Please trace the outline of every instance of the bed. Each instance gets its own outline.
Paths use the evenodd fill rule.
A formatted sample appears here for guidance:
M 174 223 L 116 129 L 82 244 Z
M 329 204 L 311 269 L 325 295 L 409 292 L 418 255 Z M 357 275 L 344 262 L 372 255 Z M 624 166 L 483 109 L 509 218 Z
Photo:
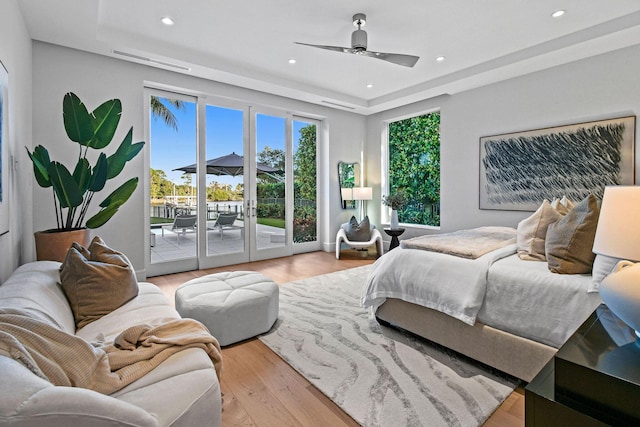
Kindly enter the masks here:
M 362 305 L 374 311 L 379 322 L 407 330 L 528 382 L 532 379 L 553 356 L 558 349 L 601 302 L 598 293 L 590 292 L 593 277 L 588 274 L 558 274 L 550 272 L 546 262 L 520 259 L 516 252 L 516 229 L 505 227 L 483 227 L 478 229 L 463 230 L 464 238 L 452 233 L 441 235 L 442 241 L 453 237 L 458 247 L 466 248 L 478 239 L 467 235 L 478 231 L 484 235 L 501 234 L 496 245 L 486 244 L 483 249 L 467 256 L 477 248 L 472 247 L 460 254 L 450 253 L 447 249 L 435 251 L 403 245 L 379 258 L 373 265 L 362 295 Z

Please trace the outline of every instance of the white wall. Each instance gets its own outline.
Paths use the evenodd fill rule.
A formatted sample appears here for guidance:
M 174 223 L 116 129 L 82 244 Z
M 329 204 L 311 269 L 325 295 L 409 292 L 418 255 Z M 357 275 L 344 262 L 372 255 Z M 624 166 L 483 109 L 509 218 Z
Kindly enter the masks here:
M 13 158 L 16 162 L 10 170 L 10 177 L 8 185 L 8 198 L 10 222 L 10 232 L 0 237 L 0 282 L 4 281 L 18 265 L 30 259 L 30 250 L 26 246 L 33 238 L 30 225 L 32 216 L 31 204 L 30 171 L 26 166 L 28 159 L 24 146 L 29 146 L 31 139 L 31 115 L 32 97 L 31 82 L 32 72 L 31 41 L 19 8 L 15 0 L 3 0 L 0 16 L 0 60 L 8 71 L 9 77 L 8 122 L 9 138 L 8 142 L 9 159 Z
M 42 144 L 48 147 L 52 158 L 60 161 L 69 167 L 74 167 L 77 156 L 77 145 L 67 139 L 62 120 L 62 100 L 65 93 L 71 91 L 77 94 L 91 110 L 107 99 L 118 98 L 122 101 L 123 113 L 115 140 L 120 141 L 130 126 L 134 126 L 134 141 L 143 140 L 144 130 L 143 86 L 147 83 L 163 85 L 270 106 L 325 119 L 319 150 L 323 168 L 319 170 L 322 196 L 328 196 L 328 203 L 321 207 L 327 222 L 321 225 L 319 238 L 326 250 L 330 250 L 335 239 L 335 232 L 346 215 L 340 208 L 337 174 L 338 160 L 358 161 L 365 133 L 365 118 L 358 115 L 185 75 L 39 42 L 33 42 L 33 90 L 34 96 L 33 127 L 33 145 Z M 143 173 L 145 152 L 128 163 L 123 171 L 98 198 L 98 202 L 118 185 L 133 176 L 138 174 L 142 183 L 131 198 L 109 222 L 99 229 L 92 231 L 93 235 L 100 235 L 108 244 L 127 253 L 139 274 L 144 275 L 144 193 L 141 185 L 148 185 L 147 176 Z M 56 227 L 50 192 L 34 185 L 33 230 L 40 230 Z M 109 154 L 117 147 L 108 147 Z
M 437 108 L 441 108 L 441 232 L 486 225 L 516 226 L 530 212 L 479 210 L 479 137 L 599 119 L 636 115 L 640 108 L 640 46 L 635 46 L 458 94 L 421 102 L 367 117 L 367 126 L 370 181 L 381 181 L 380 156 L 380 137 L 381 121 Z M 412 229 L 405 233 L 404 237 L 430 232 L 425 230 Z M 640 158 L 640 153 L 636 149 L 636 165 Z M 640 182 L 637 173 L 635 182 Z

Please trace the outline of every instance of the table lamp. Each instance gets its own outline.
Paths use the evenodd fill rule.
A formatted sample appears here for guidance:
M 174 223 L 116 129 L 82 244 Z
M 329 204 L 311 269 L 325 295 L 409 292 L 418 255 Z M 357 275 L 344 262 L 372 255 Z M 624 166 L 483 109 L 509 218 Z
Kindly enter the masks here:
M 594 253 L 622 259 L 615 268 L 614 272 L 608 275 L 599 286 L 599 292 L 602 300 L 615 315 L 636 331 L 636 335 L 640 338 L 640 263 L 634 263 L 640 260 L 640 186 L 611 186 L 605 188 L 593 249 Z
M 372 187 L 353 187 L 353 200 L 359 200 L 361 205 L 360 206 L 360 218 L 363 219 L 363 212 L 365 212 L 364 205 L 366 200 L 372 200 Z

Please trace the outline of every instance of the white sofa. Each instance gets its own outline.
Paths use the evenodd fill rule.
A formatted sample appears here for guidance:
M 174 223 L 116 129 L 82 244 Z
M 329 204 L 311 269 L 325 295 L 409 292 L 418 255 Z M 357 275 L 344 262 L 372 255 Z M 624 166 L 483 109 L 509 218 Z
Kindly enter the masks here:
M 191 348 L 176 353 L 143 377 L 109 396 L 88 389 L 55 386 L 35 374 L 0 350 L 0 425 L 9 426 L 221 426 L 221 396 L 220 387 L 213 364 L 203 349 Z M 173 309 L 158 287 L 150 283 L 139 282 L 139 295 L 114 311 L 76 331 L 72 311 L 59 283 L 59 262 L 40 261 L 22 265 L 0 288 L 0 307 L 37 309 L 51 316 L 65 331 L 92 342 L 101 332 L 106 340 L 110 341 L 127 327 L 159 318 L 179 318 L 179 314 Z

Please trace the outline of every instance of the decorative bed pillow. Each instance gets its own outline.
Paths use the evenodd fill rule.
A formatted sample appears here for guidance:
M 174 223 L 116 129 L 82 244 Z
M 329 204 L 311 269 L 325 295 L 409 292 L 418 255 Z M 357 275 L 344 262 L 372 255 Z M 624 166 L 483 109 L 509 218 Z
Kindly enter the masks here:
M 552 272 L 562 274 L 591 274 L 595 255 L 592 251 L 599 214 L 599 208 L 598 201 L 594 195 L 590 195 L 581 201 L 565 216 L 555 223 L 549 225 L 546 238 L 545 249 L 549 268 Z
M 138 293 L 138 285 L 134 271 L 125 255 L 108 247 L 100 237 L 96 236 L 87 250 L 75 242 L 68 251 L 66 257 L 60 268 L 60 276 L 62 287 L 72 309 L 77 330 L 107 314 L 134 298 Z
M 345 229 L 345 233 L 349 241 L 368 241 L 371 237 L 371 232 L 369 220 L 367 215 L 359 224 L 355 216 L 352 216 L 350 220 L 347 224 Z
M 588 292 L 598 292 L 600 283 L 611 273 L 613 272 L 620 259 L 599 254 L 596 254 L 593 265 L 592 280 L 588 289 Z
M 565 196 L 561 199 L 556 198 L 551 202 L 551 206 L 564 216 L 565 215 L 574 207 L 574 204 Z
M 527 260 L 545 261 L 545 240 L 548 226 L 562 218 L 563 214 L 553 207 L 546 198 L 536 212 L 529 217 L 523 220 L 518 224 L 516 241 L 517 245 L 517 252 L 520 259 Z

